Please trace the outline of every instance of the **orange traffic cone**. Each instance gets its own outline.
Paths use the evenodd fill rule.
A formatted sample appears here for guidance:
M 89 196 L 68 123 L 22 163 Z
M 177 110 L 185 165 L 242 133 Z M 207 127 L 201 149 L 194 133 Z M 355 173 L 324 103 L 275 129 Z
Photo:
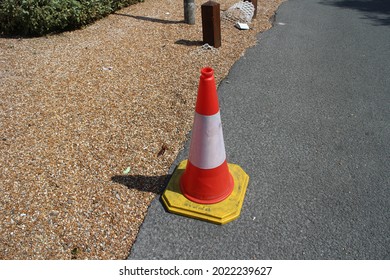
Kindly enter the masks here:
M 245 194 L 250 177 L 238 165 L 227 163 L 218 100 L 213 68 L 207 67 L 202 69 L 199 85 L 189 155 L 189 159 L 181 162 L 174 172 L 162 196 L 162 200 L 169 211 L 178 214 L 223 225 L 239 217 Z
M 230 195 L 233 189 L 234 184 L 232 176 L 229 172 L 226 157 L 222 128 L 218 99 L 214 77 L 212 68 L 202 68 L 195 110 L 195 114 L 190 147 L 189 159 L 184 173 L 180 182 L 181 191 L 185 197 L 192 201 L 203 204 L 210 204 L 220 202 Z

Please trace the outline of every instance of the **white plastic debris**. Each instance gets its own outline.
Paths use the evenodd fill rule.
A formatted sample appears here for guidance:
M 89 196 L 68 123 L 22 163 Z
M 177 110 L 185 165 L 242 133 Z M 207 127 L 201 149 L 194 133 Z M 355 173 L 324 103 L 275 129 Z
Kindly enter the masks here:
M 108 67 L 103 67 L 103 70 L 106 71 L 110 71 L 114 68 L 110 66 Z
M 195 49 L 191 54 L 195 55 L 204 54 L 204 52 L 218 53 L 219 52 L 218 48 L 213 47 L 213 46 L 207 43 L 204 44 L 200 46 L 201 47 Z
M 248 30 L 250 29 L 248 25 L 249 24 L 237 22 L 235 25 L 235 27 L 236 27 L 241 30 Z
M 202 49 L 207 50 L 213 50 L 211 49 L 215 48 L 207 43 L 203 45 L 202 44 Z
M 236 23 L 236 22 L 245 23 L 249 24 L 251 21 L 253 17 L 255 8 L 253 4 L 251 2 L 247 1 L 240 1 L 232 6 L 222 13 L 221 18 L 224 20 L 230 21 Z

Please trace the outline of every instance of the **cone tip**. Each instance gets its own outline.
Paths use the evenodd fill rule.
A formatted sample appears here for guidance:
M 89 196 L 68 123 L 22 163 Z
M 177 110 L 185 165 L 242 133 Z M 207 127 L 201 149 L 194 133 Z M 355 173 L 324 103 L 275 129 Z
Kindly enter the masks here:
M 201 73 L 204 78 L 209 78 L 213 76 L 214 72 L 212 68 L 210 67 L 204 67 L 203 69 L 202 67 Z

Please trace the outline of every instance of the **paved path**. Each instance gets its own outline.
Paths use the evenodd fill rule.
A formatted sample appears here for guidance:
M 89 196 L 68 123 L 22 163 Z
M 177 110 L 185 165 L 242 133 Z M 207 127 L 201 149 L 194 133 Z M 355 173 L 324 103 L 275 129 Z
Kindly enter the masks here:
M 219 226 L 167 213 L 158 198 L 153 202 L 129 257 L 131 259 L 390 259 L 390 20 L 390 5 L 382 1 L 332 1 L 290 0 L 281 6 L 277 13 L 275 25 L 270 31 L 260 35 L 260 43 L 246 52 L 245 56 L 237 62 L 219 88 L 221 113 L 228 161 L 239 164 L 251 177 L 240 218 L 223 226 Z M 174 165 L 188 156 L 188 143 Z

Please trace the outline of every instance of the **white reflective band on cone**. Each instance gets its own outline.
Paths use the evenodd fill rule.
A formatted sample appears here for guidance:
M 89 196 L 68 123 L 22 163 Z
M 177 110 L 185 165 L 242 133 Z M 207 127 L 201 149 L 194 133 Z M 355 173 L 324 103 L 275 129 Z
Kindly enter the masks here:
M 225 161 L 226 157 L 220 114 L 219 112 L 211 116 L 207 116 L 201 115 L 195 112 L 189 157 L 189 161 L 195 166 L 202 169 L 210 169 L 218 167 Z

